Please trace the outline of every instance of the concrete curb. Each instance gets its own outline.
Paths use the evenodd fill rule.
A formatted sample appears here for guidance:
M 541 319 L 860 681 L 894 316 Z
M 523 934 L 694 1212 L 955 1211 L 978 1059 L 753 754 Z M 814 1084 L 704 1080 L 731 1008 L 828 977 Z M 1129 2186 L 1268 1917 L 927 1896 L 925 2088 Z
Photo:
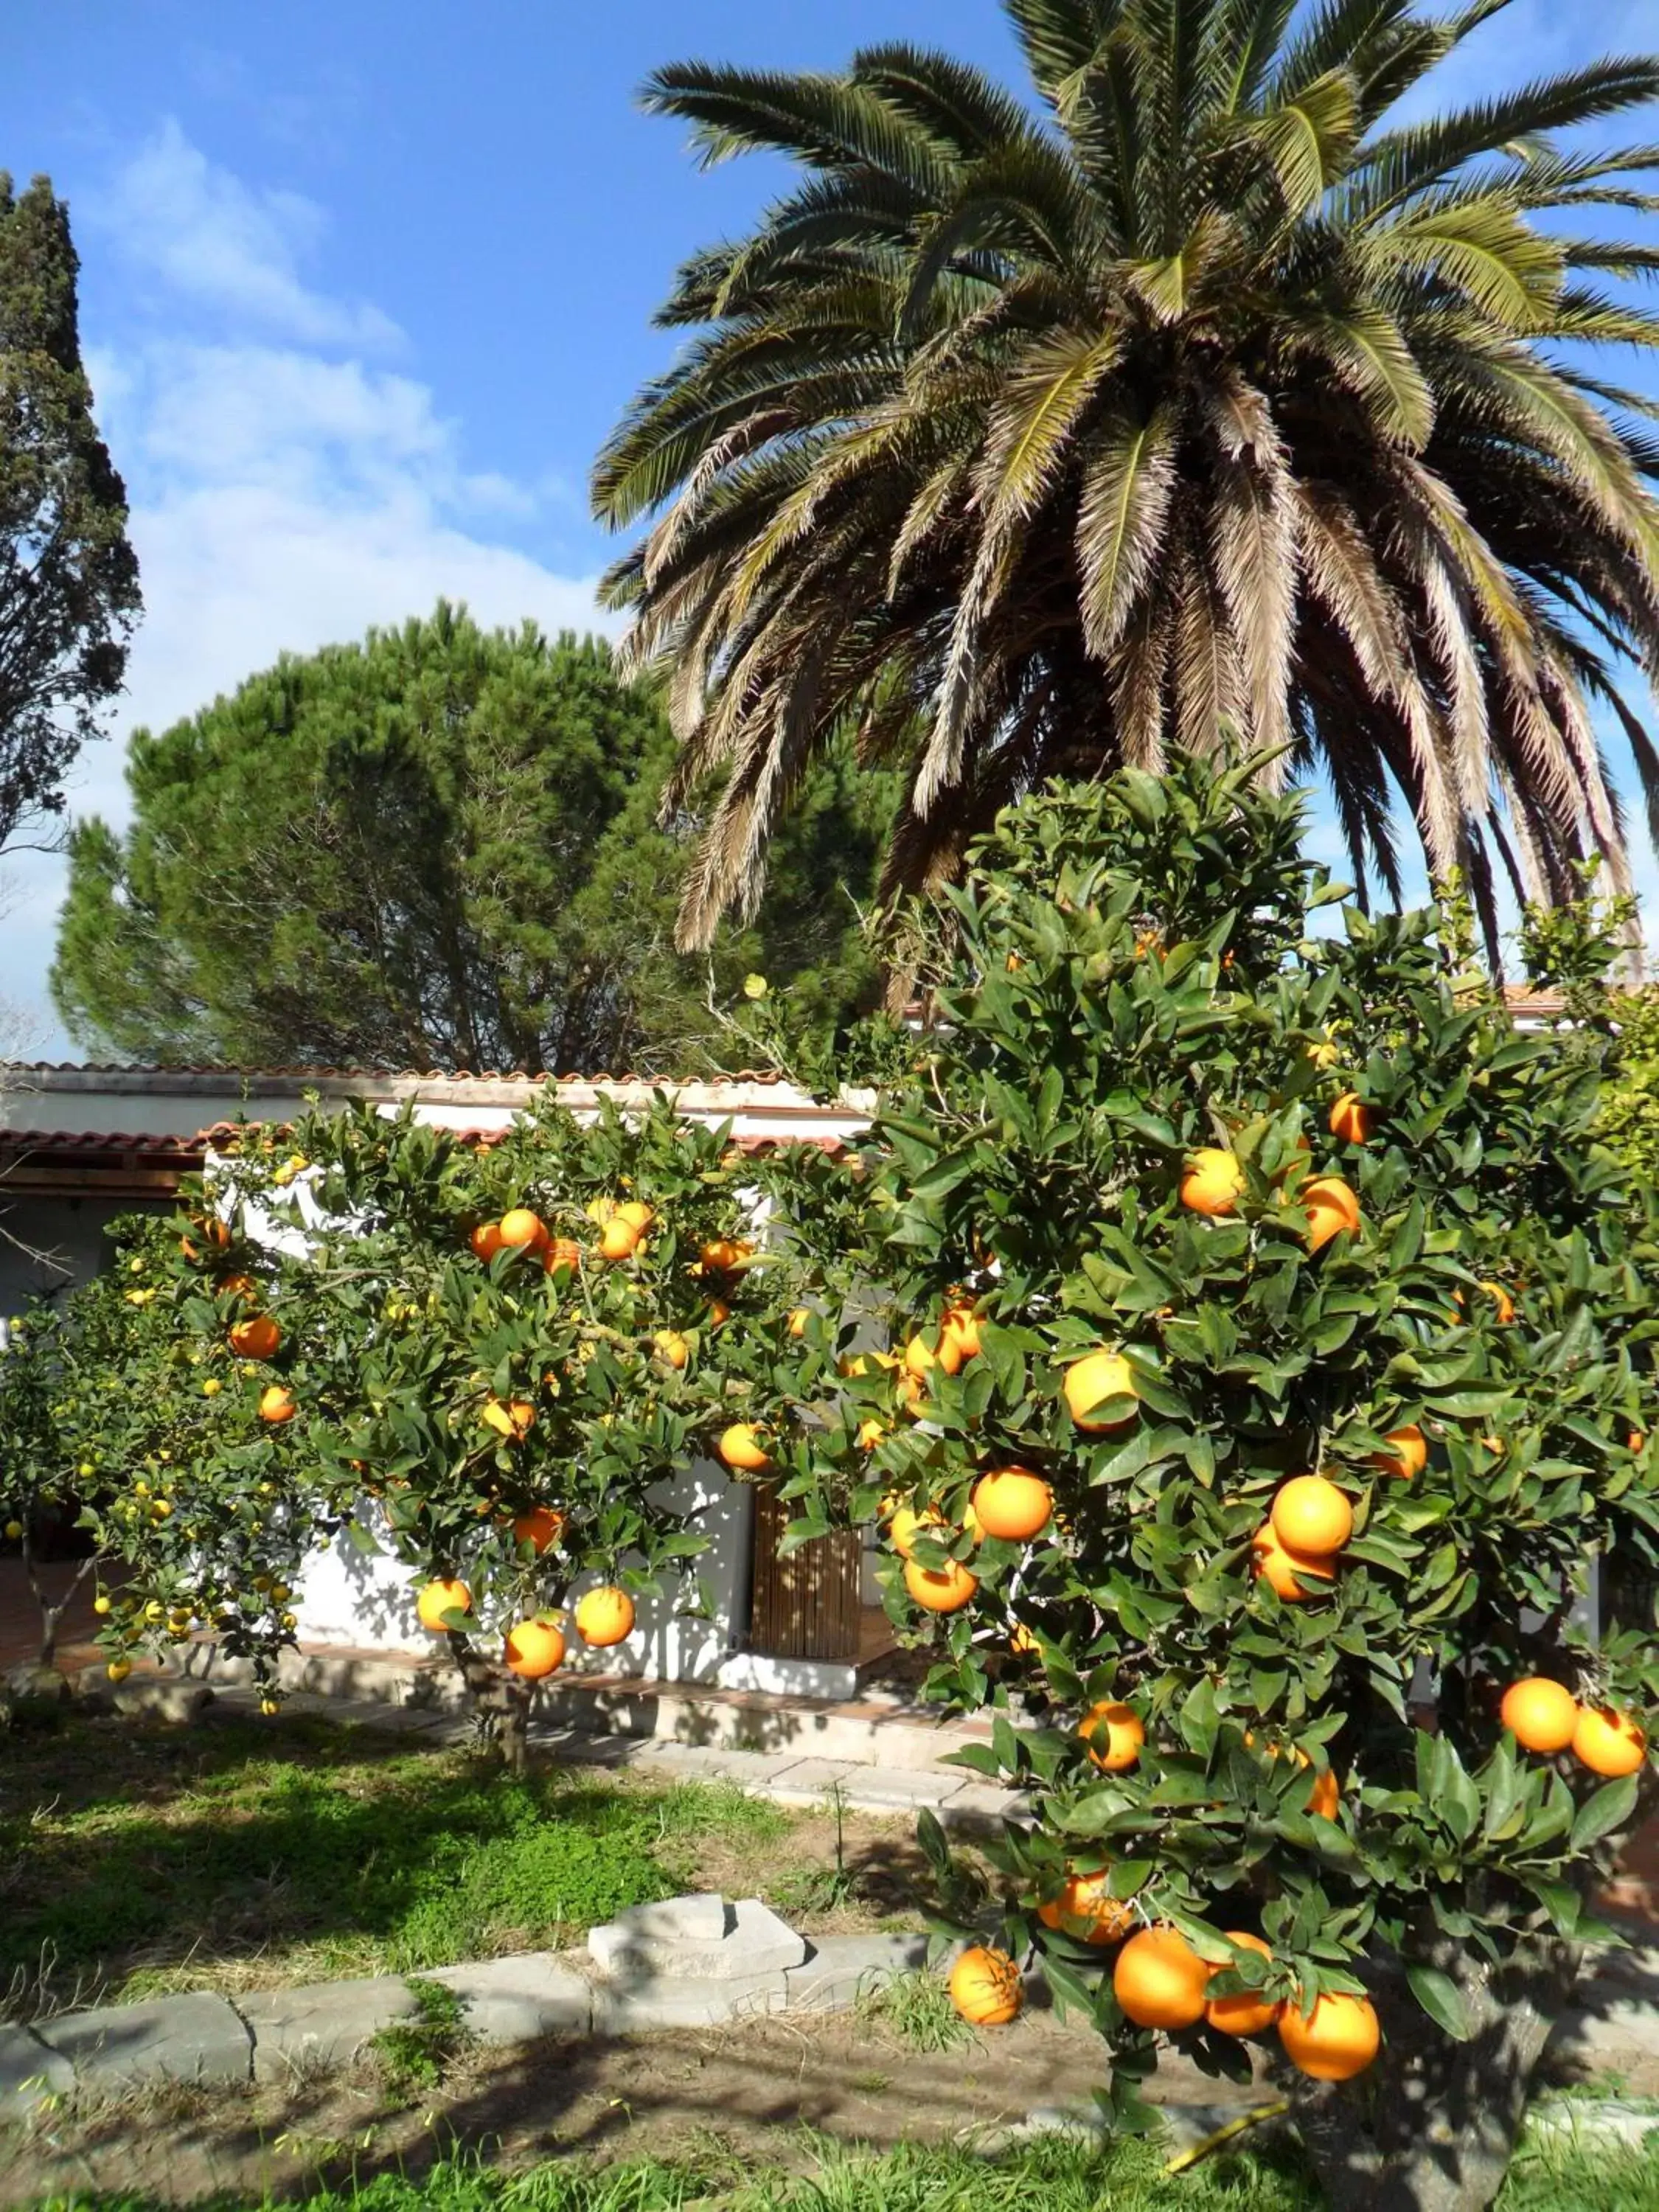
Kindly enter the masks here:
M 440 1983 L 461 1998 L 465 2031 L 485 2042 L 514 2043 L 556 2035 L 623 2036 L 660 2028 L 706 2026 L 793 2010 L 819 2013 L 851 2008 L 869 1989 L 926 1964 L 927 1936 L 879 1934 L 802 1940 L 802 1964 L 721 1978 L 690 1978 L 680 1973 L 635 1976 L 616 1984 L 584 1973 L 551 1953 L 533 1954 L 441 1967 L 416 1977 L 386 1976 L 249 1993 L 233 2001 L 204 1992 L 55 2017 L 28 2027 L 0 2025 L 0 2124 L 82 2087 L 107 2094 L 161 2081 L 222 2085 L 283 2081 L 325 2066 L 349 2063 L 382 2030 L 413 2018 L 420 2009 L 410 1978 Z

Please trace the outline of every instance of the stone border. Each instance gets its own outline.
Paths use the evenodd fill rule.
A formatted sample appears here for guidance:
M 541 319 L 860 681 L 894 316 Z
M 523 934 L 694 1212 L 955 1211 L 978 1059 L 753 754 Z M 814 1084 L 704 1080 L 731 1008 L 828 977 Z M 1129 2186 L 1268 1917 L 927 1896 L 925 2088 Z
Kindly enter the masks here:
M 217 2086 L 283 2081 L 323 2066 L 348 2063 L 383 2030 L 413 2017 L 419 2008 L 407 1978 L 386 1976 L 247 1993 L 234 2000 L 212 1993 L 196 1993 L 58 2016 L 27 2027 L 0 2025 L 0 2124 L 82 2087 L 110 2094 L 164 2080 Z M 617 2036 L 786 2013 L 841 2011 L 894 1976 L 925 1967 L 930 1939 L 925 1935 L 880 1934 L 805 1939 L 804 1964 L 733 1978 L 701 1980 L 674 1973 L 611 1983 L 584 1973 L 556 1954 L 538 1953 L 434 1969 L 413 1978 L 441 1984 L 462 2002 L 464 2031 L 487 2042 L 514 2043 L 555 2035 Z

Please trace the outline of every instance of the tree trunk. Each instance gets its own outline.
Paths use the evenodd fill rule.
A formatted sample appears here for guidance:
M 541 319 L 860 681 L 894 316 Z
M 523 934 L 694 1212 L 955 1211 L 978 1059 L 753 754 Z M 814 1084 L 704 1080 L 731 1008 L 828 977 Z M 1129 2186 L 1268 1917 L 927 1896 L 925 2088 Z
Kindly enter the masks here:
M 508 1771 L 520 1777 L 527 1771 L 527 1723 L 532 1686 L 483 1657 L 464 1633 L 449 1631 L 449 1644 L 473 1703 L 474 1714 L 482 1733 L 500 1755 Z
M 1401 1975 L 1371 1991 L 1385 2033 L 1383 2051 L 1373 2067 L 1352 2085 L 1321 2085 L 1296 2075 L 1290 2087 L 1292 2112 L 1334 2212 L 1486 2212 L 1504 2183 L 1524 2117 L 1532 2078 L 1550 2032 L 1579 1978 L 1582 1948 L 1541 1936 L 1525 1942 L 1498 1968 L 1449 1943 L 1429 1960 L 1457 1983 L 1474 2033 L 1466 2043 L 1446 2037 L 1419 2008 Z

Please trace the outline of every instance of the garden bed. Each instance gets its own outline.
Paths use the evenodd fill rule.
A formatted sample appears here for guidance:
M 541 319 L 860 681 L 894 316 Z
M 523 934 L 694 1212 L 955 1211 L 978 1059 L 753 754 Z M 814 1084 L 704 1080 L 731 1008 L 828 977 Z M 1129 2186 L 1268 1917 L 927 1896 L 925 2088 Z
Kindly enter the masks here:
M 9 1735 L 0 1771 L 0 2018 L 197 1989 L 239 1991 L 573 1945 L 623 1906 L 696 1888 L 761 1896 L 806 1934 L 921 1926 L 927 1875 L 908 1820 L 845 1814 L 843 1874 L 837 1879 L 836 1823 L 830 1809 L 787 1810 L 747 1796 L 735 1787 L 552 1766 L 514 1783 L 485 1758 L 312 1718 L 219 1719 L 191 1728 L 80 1717 Z

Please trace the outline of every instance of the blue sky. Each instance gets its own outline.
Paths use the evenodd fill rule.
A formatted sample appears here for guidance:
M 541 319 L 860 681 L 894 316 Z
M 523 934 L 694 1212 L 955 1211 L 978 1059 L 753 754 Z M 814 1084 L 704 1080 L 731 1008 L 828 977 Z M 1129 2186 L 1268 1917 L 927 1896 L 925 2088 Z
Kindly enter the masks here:
M 560 0 L 290 0 L 264 9 L 188 0 L 10 0 L 0 114 L 0 163 L 21 179 L 44 169 L 70 200 L 82 269 L 82 332 L 102 425 L 129 484 L 148 608 L 112 741 L 85 753 L 71 794 L 76 809 L 122 817 L 121 737 L 190 712 L 271 659 L 426 610 L 441 592 L 468 601 L 482 619 L 588 626 L 610 540 L 588 520 L 585 487 L 591 456 L 637 384 L 667 360 L 671 340 L 648 320 L 676 263 L 696 246 L 745 225 L 775 179 L 752 161 L 700 175 L 686 158 L 681 128 L 641 116 L 633 94 L 652 66 L 692 53 L 756 64 L 836 66 L 856 45 L 897 37 L 939 45 L 1012 76 L 1017 56 L 995 0 L 647 0 L 602 8 Z M 1441 99 L 1475 97 L 1596 52 L 1659 45 L 1659 0 L 1519 0 L 1442 80 Z M 1 994 L 15 1010 L 0 1052 L 69 1056 L 44 989 L 63 864 L 27 854 L 3 863 Z

